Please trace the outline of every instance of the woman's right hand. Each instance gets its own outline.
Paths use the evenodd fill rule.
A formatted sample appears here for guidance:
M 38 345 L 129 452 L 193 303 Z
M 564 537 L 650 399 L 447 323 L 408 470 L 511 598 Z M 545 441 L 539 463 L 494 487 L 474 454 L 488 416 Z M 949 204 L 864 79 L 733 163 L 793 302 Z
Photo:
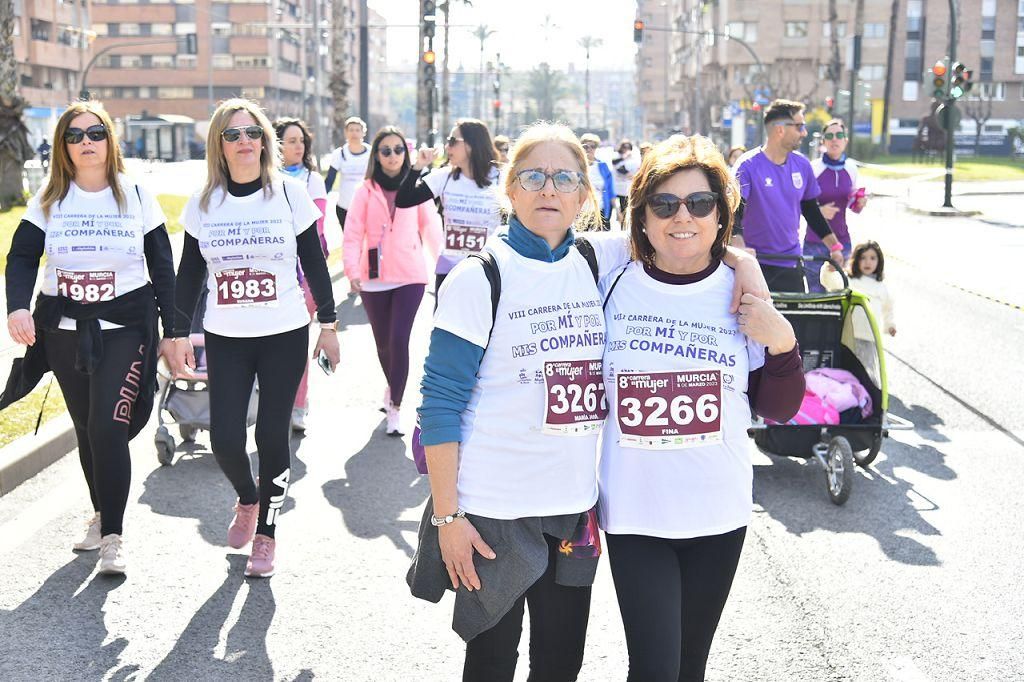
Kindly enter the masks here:
M 458 589 L 460 582 L 470 591 L 481 589 L 481 584 L 473 563 L 473 554 L 474 550 L 485 558 L 493 560 L 496 556 L 494 552 L 485 542 L 469 520 L 464 517 L 438 528 L 438 539 L 442 557 L 454 589 Z
M 418 171 L 431 165 L 436 157 L 435 149 L 423 146 L 419 148 L 416 161 L 412 169 Z
M 17 343 L 29 346 L 35 345 L 35 323 L 29 310 L 25 309 L 20 309 L 12 312 L 8 315 L 8 329 L 10 337 Z
M 176 375 L 188 375 L 190 371 L 195 369 L 196 365 L 192 343 L 187 337 L 182 337 L 174 340 L 174 358 L 172 362 L 172 369 Z

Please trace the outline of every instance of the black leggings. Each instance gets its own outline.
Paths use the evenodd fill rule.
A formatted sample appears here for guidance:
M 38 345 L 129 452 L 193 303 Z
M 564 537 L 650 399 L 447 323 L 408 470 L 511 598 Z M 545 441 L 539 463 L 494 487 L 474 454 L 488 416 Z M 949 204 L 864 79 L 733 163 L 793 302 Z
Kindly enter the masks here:
M 409 349 L 412 327 L 426 287 L 422 284 L 410 284 L 390 290 L 378 292 L 363 292 L 361 296 L 373 334 L 379 360 L 390 390 L 390 400 L 396 407 L 401 405 L 409 373 Z
M 345 224 L 348 210 L 336 205 L 336 215 L 338 219 L 342 233 L 344 230 Z
M 143 333 L 134 327 L 103 331 L 104 354 L 91 376 L 75 369 L 78 340 L 78 331 L 62 330 L 47 332 L 45 346 L 47 360 L 61 389 L 76 432 L 81 466 L 88 485 L 91 501 L 95 511 L 101 512 L 101 535 L 122 534 L 123 518 L 129 494 L 131 475 L 131 463 L 129 449 L 129 423 L 139 380 L 137 373 L 133 374 L 132 364 L 143 359 Z
M 530 682 L 571 682 L 576 680 L 582 664 L 591 598 L 591 587 L 568 587 L 555 583 L 555 564 L 560 541 L 545 534 L 549 547 L 549 558 L 546 571 L 514 604 L 508 613 L 494 626 L 468 642 L 463 674 L 463 682 L 500 682 L 513 680 L 516 666 L 525 605 L 529 603 L 530 623 Z
M 703 680 L 709 651 L 735 575 L 746 531 L 744 527 L 724 534 L 688 539 L 667 539 L 638 535 L 606 534 L 610 565 L 624 627 L 629 659 L 628 681 L 659 682 L 698 682 Z
M 234 488 L 241 504 L 261 503 L 256 533 L 274 537 L 276 517 L 282 507 L 287 490 L 290 471 L 291 414 L 297 390 L 305 368 L 308 344 L 308 326 L 291 331 L 262 337 L 228 337 L 206 332 L 205 336 L 210 396 L 211 447 L 220 466 Z M 246 447 L 247 411 L 254 380 L 258 380 L 259 394 L 255 436 L 259 460 L 259 487 L 254 481 Z

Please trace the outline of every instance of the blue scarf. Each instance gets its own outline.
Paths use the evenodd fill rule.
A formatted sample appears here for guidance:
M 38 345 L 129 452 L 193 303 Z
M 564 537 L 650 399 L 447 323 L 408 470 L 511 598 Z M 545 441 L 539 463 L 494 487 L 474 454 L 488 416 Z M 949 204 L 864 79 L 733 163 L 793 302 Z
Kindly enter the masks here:
M 834 160 L 826 153 L 821 157 L 825 167 L 837 172 L 843 170 L 844 170 L 847 156 L 844 152 L 838 160 Z
M 532 232 L 521 223 L 517 216 L 513 214 L 510 218 L 508 231 L 500 236 L 518 253 L 532 259 L 547 262 L 555 262 L 561 260 L 568 252 L 575 240 L 573 229 L 569 228 L 561 244 L 552 250 L 546 241 Z
M 303 172 L 307 170 L 303 164 L 299 163 L 292 166 L 286 166 L 281 169 L 286 174 L 292 177 L 299 177 Z

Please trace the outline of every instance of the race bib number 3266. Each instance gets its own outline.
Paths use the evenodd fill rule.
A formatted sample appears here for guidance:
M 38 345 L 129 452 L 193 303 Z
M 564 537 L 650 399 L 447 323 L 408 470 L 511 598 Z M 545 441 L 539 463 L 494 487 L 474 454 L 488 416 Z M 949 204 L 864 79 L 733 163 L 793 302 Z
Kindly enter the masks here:
M 545 388 L 547 392 L 545 418 L 542 431 L 551 435 L 574 436 L 590 435 L 601 429 L 608 410 L 602 374 L 602 360 L 568 360 L 564 361 L 549 361 L 544 363 Z
M 215 274 L 217 306 L 275 306 L 277 302 L 277 294 L 276 277 L 274 273 L 252 268 L 238 268 L 223 270 Z
M 677 371 L 642 373 L 619 373 L 616 378 L 617 398 L 616 415 L 621 434 L 620 442 L 623 446 L 646 449 L 675 449 L 702 446 L 721 442 L 721 370 Z

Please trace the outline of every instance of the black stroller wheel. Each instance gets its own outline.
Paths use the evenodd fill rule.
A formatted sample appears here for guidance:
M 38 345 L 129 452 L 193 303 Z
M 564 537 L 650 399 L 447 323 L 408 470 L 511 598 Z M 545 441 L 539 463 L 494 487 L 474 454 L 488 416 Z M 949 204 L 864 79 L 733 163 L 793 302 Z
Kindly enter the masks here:
M 183 442 L 194 442 L 199 429 L 197 427 L 189 425 L 179 425 L 179 434 Z
M 853 456 L 856 464 L 863 468 L 869 466 L 875 459 L 880 450 L 882 443 L 882 436 L 879 434 L 873 438 L 871 446 L 867 451 L 855 452 Z
M 848 440 L 841 436 L 835 436 L 829 443 L 826 458 L 826 483 L 830 499 L 836 505 L 842 505 L 848 500 L 852 488 L 854 465 L 853 452 Z
M 158 461 L 163 466 L 168 466 L 172 465 L 176 446 L 174 439 L 170 434 L 166 427 L 162 426 L 157 429 L 154 438 L 154 443 L 156 448 Z

